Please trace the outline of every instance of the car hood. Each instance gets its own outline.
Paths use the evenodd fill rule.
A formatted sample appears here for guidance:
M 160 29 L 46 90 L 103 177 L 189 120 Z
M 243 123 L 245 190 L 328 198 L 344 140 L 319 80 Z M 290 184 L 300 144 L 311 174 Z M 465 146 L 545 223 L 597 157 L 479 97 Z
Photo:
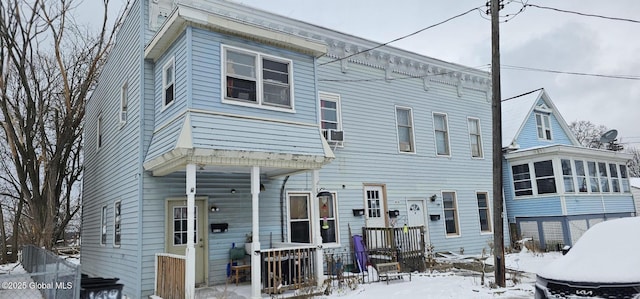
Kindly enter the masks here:
M 613 283 L 640 283 L 640 217 L 630 217 L 606 221 L 595 225 L 587 231 L 567 254 L 557 259 L 547 266 L 541 269 L 537 274 L 544 278 L 556 280 L 578 282 Z

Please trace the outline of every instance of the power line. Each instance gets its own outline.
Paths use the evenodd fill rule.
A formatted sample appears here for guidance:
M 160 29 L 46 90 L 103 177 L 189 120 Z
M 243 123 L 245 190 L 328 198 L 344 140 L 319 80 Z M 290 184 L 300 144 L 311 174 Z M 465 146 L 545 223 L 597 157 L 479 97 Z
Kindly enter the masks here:
M 547 69 L 535 68 L 519 66 L 503 65 L 502 69 L 513 70 L 531 71 L 542 72 L 573 75 L 597 77 L 617 79 L 634 80 L 640 80 L 640 76 L 636 75 L 613 75 L 593 73 L 576 72 Z
M 318 66 L 322 66 L 328 64 L 347 59 L 356 55 L 370 51 L 387 45 L 392 43 L 412 36 L 420 33 L 426 30 L 430 29 L 448 22 L 459 17 L 461 17 L 475 10 L 477 10 L 481 7 L 476 7 L 463 13 L 456 15 L 438 23 L 428 26 L 417 31 L 403 36 L 390 41 L 385 43 L 380 44 L 374 47 L 353 53 L 344 57 L 335 59 L 324 63 L 319 64 Z
M 580 12 L 561 9 L 550 7 L 532 4 L 524 3 L 520 2 L 526 7 L 533 7 L 541 9 L 551 10 L 565 13 L 574 14 L 582 16 L 593 17 L 611 20 L 622 21 L 630 22 L 635 23 L 640 23 L 640 21 L 632 19 L 625 18 L 613 17 L 601 15 L 585 13 Z
M 523 96 L 539 91 L 543 90 L 543 88 L 539 88 L 534 90 L 518 95 L 505 99 L 501 100 L 501 102 L 505 102 L 519 97 Z

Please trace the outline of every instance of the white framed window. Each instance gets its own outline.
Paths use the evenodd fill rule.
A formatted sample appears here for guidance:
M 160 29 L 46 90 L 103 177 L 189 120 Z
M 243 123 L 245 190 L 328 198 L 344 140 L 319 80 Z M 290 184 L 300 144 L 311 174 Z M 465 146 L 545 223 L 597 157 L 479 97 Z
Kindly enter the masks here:
M 332 131 L 336 131 L 340 132 L 343 131 L 342 126 L 341 108 L 340 95 L 322 92 L 319 93 L 320 103 L 320 124 L 323 135 L 327 141 L 333 141 L 332 135 Z
M 576 177 L 578 185 L 578 192 L 583 193 L 587 193 L 589 189 L 588 188 L 588 182 L 585 169 L 585 165 L 583 160 L 574 160 Z
M 168 61 L 167 61 L 163 67 L 162 78 L 163 87 L 162 92 L 162 100 L 163 110 L 167 106 L 173 103 L 175 95 L 175 60 L 173 57 Z
M 540 139 L 547 140 L 552 140 L 552 135 L 550 119 L 550 115 L 545 113 L 535 113 L 536 122 L 538 138 Z
M 600 192 L 600 187 L 596 165 L 596 162 L 592 161 L 587 161 L 589 179 L 591 190 L 591 192 L 594 193 Z
M 627 172 L 627 166 L 623 164 L 619 164 L 621 181 L 622 188 L 622 192 L 626 193 L 631 192 L 630 188 L 630 184 Z
M 127 120 L 128 100 L 128 83 L 126 82 L 121 86 L 120 97 L 120 107 L 119 120 L 121 124 L 126 122 Z
M 398 140 L 398 148 L 400 152 L 409 153 L 415 153 L 414 133 L 413 126 L 413 121 L 412 110 L 411 108 L 396 106 L 396 117 Z
M 618 176 L 617 164 L 613 163 L 609 163 L 609 171 L 611 179 L 611 191 L 617 193 L 621 192 L 619 174 Z
M 292 73 L 292 61 L 287 59 L 257 52 L 223 45 L 222 48 L 223 62 L 223 102 L 232 104 L 245 105 L 290 112 L 294 109 Z
M 609 180 L 609 176 L 607 170 L 607 164 L 603 162 L 599 162 L 598 165 L 601 187 L 601 192 L 610 192 Z
M 491 208 L 489 205 L 488 192 L 477 192 L 476 195 L 478 207 L 479 219 L 480 228 L 482 233 L 487 233 L 492 231 L 491 224 L 491 219 L 490 212 Z
M 547 160 L 543 161 L 533 162 L 536 180 L 537 194 L 544 194 L 557 193 L 557 189 L 556 185 L 552 160 Z
M 575 187 L 573 173 L 572 165 L 571 160 L 567 159 L 561 159 L 562 174 L 563 176 L 564 192 L 567 193 L 574 193 L 575 191 Z
M 288 228 L 290 242 L 297 243 L 311 243 L 312 241 L 311 226 L 310 193 L 288 193 Z
M 119 200 L 114 203 L 114 223 L 113 221 L 114 229 L 114 234 L 113 243 L 114 247 L 120 247 L 121 243 L 121 201 Z
M 178 246 L 182 245 L 186 246 L 188 240 L 187 237 L 187 206 L 173 206 L 173 224 L 172 228 L 173 238 L 173 245 Z M 198 207 L 194 206 L 194 237 L 193 241 L 196 245 L 198 238 L 198 227 L 197 223 Z
M 483 158 L 482 141 L 480 124 L 480 120 L 477 118 L 473 118 L 469 117 L 468 120 L 469 140 L 470 138 L 471 156 L 474 158 Z
M 107 207 L 108 206 L 104 205 L 101 210 L 101 219 L 100 238 L 100 245 L 104 246 L 106 244 L 107 238 Z
M 456 192 L 447 191 L 443 191 L 442 193 L 444 214 L 445 218 L 445 227 L 447 236 L 456 236 L 460 235 L 458 221 L 457 203 L 456 196 Z
M 97 134 L 96 138 L 97 149 L 99 149 L 102 147 L 103 143 L 103 128 L 102 113 L 99 113 L 97 119 L 96 130 Z
M 320 219 L 319 223 L 321 230 L 320 230 L 323 243 L 339 243 L 339 236 L 337 212 L 337 192 L 331 192 L 333 198 L 329 199 L 325 198 L 315 198 L 318 200 L 319 214 Z
M 512 165 L 512 174 L 514 187 L 515 197 L 524 196 L 528 196 L 533 195 L 533 191 L 530 172 L 528 163 L 523 164 Z
M 450 147 L 448 129 L 448 124 L 447 115 L 442 113 L 433 113 L 434 128 L 436 148 L 436 154 L 439 156 L 450 156 Z

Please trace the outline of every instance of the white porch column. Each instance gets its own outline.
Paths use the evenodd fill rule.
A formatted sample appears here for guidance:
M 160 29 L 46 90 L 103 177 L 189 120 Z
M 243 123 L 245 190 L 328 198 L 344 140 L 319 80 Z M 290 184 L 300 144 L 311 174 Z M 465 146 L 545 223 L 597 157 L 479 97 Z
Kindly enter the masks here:
M 325 279 L 324 275 L 323 262 L 323 250 L 322 245 L 323 243 L 321 235 L 319 206 L 319 202 L 317 197 L 316 197 L 319 191 L 319 170 L 315 169 L 312 173 L 312 186 L 311 211 L 312 235 L 314 242 L 313 242 L 316 246 L 316 256 L 315 265 L 317 282 L 317 286 L 322 286 Z
M 185 256 L 186 256 L 185 283 L 185 298 L 190 299 L 195 298 L 195 254 L 194 239 L 195 229 L 194 225 L 195 207 L 196 179 L 196 164 L 187 164 L 186 169 L 186 183 L 187 205 L 187 240 Z
M 251 256 L 251 299 L 257 299 L 261 298 L 261 255 L 255 251 L 259 251 L 261 246 L 259 240 L 259 204 L 260 182 L 260 168 L 254 165 L 251 169 L 251 174 L 252 214 L 252 233 Z

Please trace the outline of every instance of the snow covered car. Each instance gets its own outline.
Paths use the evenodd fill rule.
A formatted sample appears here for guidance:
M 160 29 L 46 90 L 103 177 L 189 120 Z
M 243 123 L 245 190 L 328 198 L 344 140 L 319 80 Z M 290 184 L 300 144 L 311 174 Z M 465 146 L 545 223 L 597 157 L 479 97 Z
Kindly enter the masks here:
M 563 256 L 554 261 L 537 273 L 537 279 L 535 287 L 535 298 L 621 298 L 640 299 L 640 217 L 630 217 L 606 221 L 595 225 L 585 232 L 576 244 Z

